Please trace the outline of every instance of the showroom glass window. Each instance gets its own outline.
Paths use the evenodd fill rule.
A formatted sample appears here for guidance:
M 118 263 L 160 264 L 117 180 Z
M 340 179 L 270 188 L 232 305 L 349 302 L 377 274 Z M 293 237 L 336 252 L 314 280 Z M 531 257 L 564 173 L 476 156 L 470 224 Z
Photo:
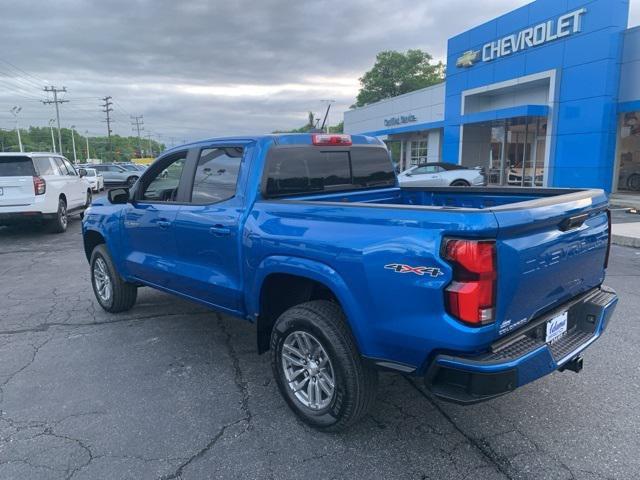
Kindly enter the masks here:
M 411 166 L 419 165 L 427 162 L 428 150 L 428 141 L 425 139 L 418 140 L 410 141 L 410 162 Z

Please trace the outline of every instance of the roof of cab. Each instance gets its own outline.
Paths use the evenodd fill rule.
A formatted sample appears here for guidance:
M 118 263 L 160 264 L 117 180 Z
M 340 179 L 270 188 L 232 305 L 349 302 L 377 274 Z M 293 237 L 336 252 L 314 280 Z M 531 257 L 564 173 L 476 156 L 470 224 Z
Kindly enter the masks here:
M 232 137 L 221 137 L 205 139 L 174 147 L 164 152 L 163 155 L 169 152 L 190 148 L 204 146 L 213 143 L 247 143 L 263 141 L 272 141 L 276 144 L 281 145 L 312 145 L 312 133 L 283 133 L 281 134 L 269 134 L 254 136 Z M 375 137 L 371 137 L 362 135 L 351 135 L 352 141 L 354 145 L 383 145 L 382 141 Z

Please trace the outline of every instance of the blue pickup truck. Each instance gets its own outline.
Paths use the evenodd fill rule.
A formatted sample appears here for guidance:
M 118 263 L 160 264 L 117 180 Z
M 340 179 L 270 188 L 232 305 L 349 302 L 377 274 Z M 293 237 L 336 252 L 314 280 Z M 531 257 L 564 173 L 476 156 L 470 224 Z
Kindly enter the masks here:
M 610 246 L 610 218 L 606 194 L 597 189 L 400 188 L 386 146 L 376 138 L 331 134 L 290 134 L 208 140 L 173 149 L 160 156 L 131 188 L 114 189 L 87 209 L 83 222 L 84 245 L 97 302 L 110 313 L 133 308 L 139 286 L 153 287 L 256 324 L 258 353 L 270 351 L 273 372 L 282 395 L 293 411 L 314 428 L 333 431 L 347 428 L 363 416 L 373 402 L 379 369 L 420 377 L 435 397 L 466 405 L 495 398 L 557 370 L 581 370 L 583 351 L 604 332 L 617 302 L 616 293 L 603 285 Z

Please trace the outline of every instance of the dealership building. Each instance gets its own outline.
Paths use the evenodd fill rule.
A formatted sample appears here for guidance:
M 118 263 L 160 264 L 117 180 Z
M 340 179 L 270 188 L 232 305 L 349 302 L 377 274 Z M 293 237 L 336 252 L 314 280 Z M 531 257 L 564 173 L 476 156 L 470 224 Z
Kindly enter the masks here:
M 351 110 L 344 114 L 345 133 L 377 135 L 390 145 L 395 161 L 402 170 L 418 164 L 442 161 L 483 168 L 489 185 L 563 187 L 599 187 L 611 192 L 640 190 L 640 28 L 628 28 L 629 0 L 539 0 L 449 39 L 446 81 L 441 84 Z

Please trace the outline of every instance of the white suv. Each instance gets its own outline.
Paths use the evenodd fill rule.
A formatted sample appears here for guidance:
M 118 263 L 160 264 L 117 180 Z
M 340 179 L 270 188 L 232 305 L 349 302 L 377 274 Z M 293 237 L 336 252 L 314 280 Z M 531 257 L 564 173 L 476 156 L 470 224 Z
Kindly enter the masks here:
M 45 222 L 53 232 L 60 233 L 66 230 L 68 222 L 68 215 L 72 213 L 82 213 L 91 203 L 91 186 L 84 176 L 85 172 L 82 168 L 79 173 L 67 159 L 57 154 L 45 153 L 0 153 L 0 225 L 14 224 L 21 221 L 40 220 Z

